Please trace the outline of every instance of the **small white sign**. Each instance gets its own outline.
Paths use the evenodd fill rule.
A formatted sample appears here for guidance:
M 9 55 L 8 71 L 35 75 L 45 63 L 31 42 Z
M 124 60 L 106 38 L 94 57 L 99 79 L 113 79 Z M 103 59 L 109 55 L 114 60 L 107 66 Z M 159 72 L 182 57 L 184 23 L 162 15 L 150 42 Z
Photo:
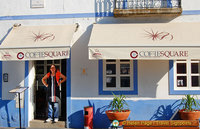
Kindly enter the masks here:
M 30 2 L 31 8 L 44 8 L 44 0 L 31 0 L 31 4 Z

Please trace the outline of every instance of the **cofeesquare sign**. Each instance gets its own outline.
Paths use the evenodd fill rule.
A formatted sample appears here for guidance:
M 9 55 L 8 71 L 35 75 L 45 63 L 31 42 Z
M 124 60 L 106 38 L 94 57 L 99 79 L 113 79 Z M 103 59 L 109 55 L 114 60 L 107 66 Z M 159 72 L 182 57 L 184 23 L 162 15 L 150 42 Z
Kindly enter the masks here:
M 62 57 L 66 57 L 68 56 L 68 52 L 67 50 L 65 51 L 51 51 L 37 52 L 20 52 L 17 54 L 17 58 L 21 60 L 22 59 L 27 58 L 25 59 L 38 58 L 55 58 Z
M 130 54 L 131 57 L 134 58 L 160 58 L 164 57 L 165 58 L 180 57 L 188 57 L 188 51 L 138 51 L 140 52 L 136 51 L 132 51 Z

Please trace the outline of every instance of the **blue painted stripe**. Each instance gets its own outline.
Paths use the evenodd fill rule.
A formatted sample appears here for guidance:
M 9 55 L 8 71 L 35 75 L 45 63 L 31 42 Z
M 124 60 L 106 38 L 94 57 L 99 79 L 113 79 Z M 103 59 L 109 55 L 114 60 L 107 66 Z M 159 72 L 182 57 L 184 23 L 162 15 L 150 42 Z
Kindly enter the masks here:
M 67 77 L 67 81 L 66 86 L 67 86 L 66 91 L 66 95 L 67 99 L 66 97 L 67 102 L 66 100 L 66 107 L 67 107 L 66 111 L 67 109 L 66 114 L 67 112 L 66 117 L 66 128 L 70 128 L 71 117 L 70 117 L 72 109 L 71 108 L 71 55 L 69 59 L 67 59 L 67 64 L 66 62 L 67 66 L 66 65 L 67 69 L 67 74 L 66 72 Z
M 193 94 L 198 94 L 199 96 L 200 92 L 199 90 L 175 90 L 174 87 L 174 80 L 176 80 L 176 78 L 174 76 L 174 62 L 175 61 L 171 60 L 169 62 L 169 94 L 172 95 L 178 95 Z
M 200 15 L 200 10 L 186 10 L 182 12 L 182 15 Z
M 24 108 L 25 106 L 24 111 L 24 116 L 25 114 L 24 118 L 25 122 L 24 124 L 24 127 L 28 127 L 28 112 L 29 114 L 28 107 L 28 97 L 29 99 L 28 95 L 28 91 L 30 90 L 26 90 L 25 93 L 24 100 L 25 98 L 24 103 Z M 29 83 L 29 61 L 25 61 L 25 75 L 24 86 L 27 87 L 28 87 Z
M 0 101 L 2 98 L 2 61 L 0 61 Z
M 110 17 L 114 16 L 112 12 L 101 12 L 99 13 L 83 13 L 67 14 L 52 14 L 36 15 L 26 15 L 10 16 L 2 16 L 1 15 L 0 20 L 23 20 L 38 19 L 57 19 L 72 18 L 78 18 L 93 17 Z
M 138 73 L 137 60 L 133 61 L 133 75 L 134 73 L 133 80 L 133 88 L 134 86 L 133 90 L 125 91 L 103 91 L 103 61 L 101 60 L 99 60 L 99 66 L 98 70 L 99 74 L 99 95 L 112 95 L 113 92 L 114 94 L 118 95 L 122 94 L 127 95 L 137 95 L 138 93 Z
M 54 19 L 69 18 L 74 18 L 89 17 L 95 17 L 95 14 L 93 13 L 85 13 L 81 14 L 81 13 L 79 14 L 52 14 L 36 15 L 27 15 L 11 16 L 4 16 L 0 17 L 0 20 L 21 20 L 36 19 Z
M 1 15 L 0 20 L 23 20 L 40 19 L 57 19 L 74 18 L 79 18 L 94 17 L 94 18 L 97 17 L 112 17 L 114 16 L 113 12 L 101 12 L 99 13 L 83 13 L 67 14 L 51 14 L 35 15 L 26 15 L 10 16 L 2 16 Z M 200 10 L 184 10 L 182 13 L 182 15 L 200 15 Z M 124 8 L 127 8 L 127 6 L 124 2 Z M 170 2 L 168 2 L 169 4 L 170 7 Z M 167 0 L 169 1 L 171 0 Z
M 55 14 L 33 15 L 26 15 L 10 16 L 2 16 L 1 15 L 0 20 L 23 20 L 44 19 L 58 19 L 73 18 L 77 18 L 94 17 L 112 17 L 114 16 L 113 12 L 101 12 L 99 13 L 84 13 L 68 14 Z M 183 10 L 182 15 L 200 15 L 200 10 L 186 10 L 188 11 L 184 11 Z M 124 8 L 127 8 L 125 2 L 124 4 Z

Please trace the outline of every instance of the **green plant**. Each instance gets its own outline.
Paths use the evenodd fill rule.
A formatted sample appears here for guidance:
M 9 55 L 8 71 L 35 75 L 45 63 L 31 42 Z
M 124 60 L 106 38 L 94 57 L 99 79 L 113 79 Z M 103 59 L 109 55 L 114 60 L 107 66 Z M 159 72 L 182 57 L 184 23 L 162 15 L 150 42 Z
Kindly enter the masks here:
M 114 97 L 112 101 L 110 102 L 109 107 L 111 107 L 111 110 L 115 111 L 116 113 L 116 111 L 121 112 L 124 110 L 126 109 L 124 109 L 125 105 L 128 106 L 128 105 L 125 99 L 126 99 L 126 96 L 124 95 L 120 95 L 119 97 L 117 96 L 113 93 L 112 93 Z
M 197 100 L 198 100 L 198 98 L 196 99 L 195 100 L 194 95 L 185 95 L 184 99 L 183 97 L 181 103 L 182 104 L 185 106 L 183 107 L 186 112 L 187 110 L 187 112 L 196 110 L 200 104 L 199 104 Z

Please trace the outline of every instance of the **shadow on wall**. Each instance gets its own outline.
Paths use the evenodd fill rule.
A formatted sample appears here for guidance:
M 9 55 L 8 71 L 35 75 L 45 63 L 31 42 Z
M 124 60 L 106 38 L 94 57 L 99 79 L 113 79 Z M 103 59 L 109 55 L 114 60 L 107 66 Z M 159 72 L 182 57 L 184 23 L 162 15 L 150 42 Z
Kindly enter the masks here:
M 104 106 L 101 107 L 96 109 L 94 103 L 92 104 L 89 99 L 88 101 L 88 105 L 93 107 L 93 127 L 96 128 L 102 128 L 109 127 L 110 125 L 109 119 L 107 117 L 105 113 L 106 112 L 104 111 L 108 109 L 108 105 Z M 70 115 L 68 119 L 69 119 L 69 127 L 72 128 L 84 128 L 84 110 L 80 110 Z
M 19 115 L 18 108 L 15 108 L 16 103 L 15 101 L 5 100 L 0 100 L 0 127 L 19 127 Z M 22 123 L 22 127 L 25 127 L 24 114 L 23 116 L 24 110 L 23 108 L 21 111 L 22 116 L 21 117 Z
M 106 105 L 96 109 L 95 106 L 94 102 L 93 105 L 90 101 L 89 99 L 88 102 L 89 106 L 92 106 L 93 108 L 93 118 L 94 116 L 93 120 L 94 126 L 93 124 L 94 128 L 102 128 L 109 127 L 110 125 L 109 119 L 108 119 L 106 114 L 105 113 L 106 109 L 107 111 L 109 107 L 109 105 Z
M 169 70 L 168 65 L 168 61 L 149 60 L 141 60 L 143 61 L 138 61 L 138 89 L 139 93 L 138 97 L 149 97 L 156 98 L 156 96 L 161 96 L 166 94 L 166 95 L 168 94 L 167 89 L 168 84 L 167 79 L 165 79 L 167 74 Z M 164 88 L 166 88 L 166 91 L 163 91 L 163 87 Z M 160 93 L 162 90 L 163 92 L 162 94 Z
M 2 43 L 8 35 L 12 29 L 11 27 L 7 32 L 7 33 L 0 41 L 0 46 Z
M 0 115 L 1 113 L 0 122 L 0 126 L 3 127 L 1 126 L 12 127 L 10 125 L 11 121 L 9 116 L 11 115 L 9 115 L 10 113 L 8 109 L 8 103 L 11 101 L 4 102 L 6 101 L 2 102 L 0 99 L 1 106 L 0 104 Z
M 170 119 L 173 115 L 178 110 L 180 106 L 180 100 L 175 101 L 173 104 L 167 105 L 163 105 L 159 106 L 157 110 L 156 110 L 154 114 L 150 119 L 151 120 L 170 120 Z M 178 112 L 173 119 L 173 120 L 177 120 L 179 119 Z
M 69 127 L 72 128 L 78 128 L 82 127 L 83 129 L 84 125 L 84 117 L 83 112 L 85 111 L 82 110 L 78 110 L 80 111 L 76 111 L 76 112 L 71 114 L 68 118 L 69 122 Z

